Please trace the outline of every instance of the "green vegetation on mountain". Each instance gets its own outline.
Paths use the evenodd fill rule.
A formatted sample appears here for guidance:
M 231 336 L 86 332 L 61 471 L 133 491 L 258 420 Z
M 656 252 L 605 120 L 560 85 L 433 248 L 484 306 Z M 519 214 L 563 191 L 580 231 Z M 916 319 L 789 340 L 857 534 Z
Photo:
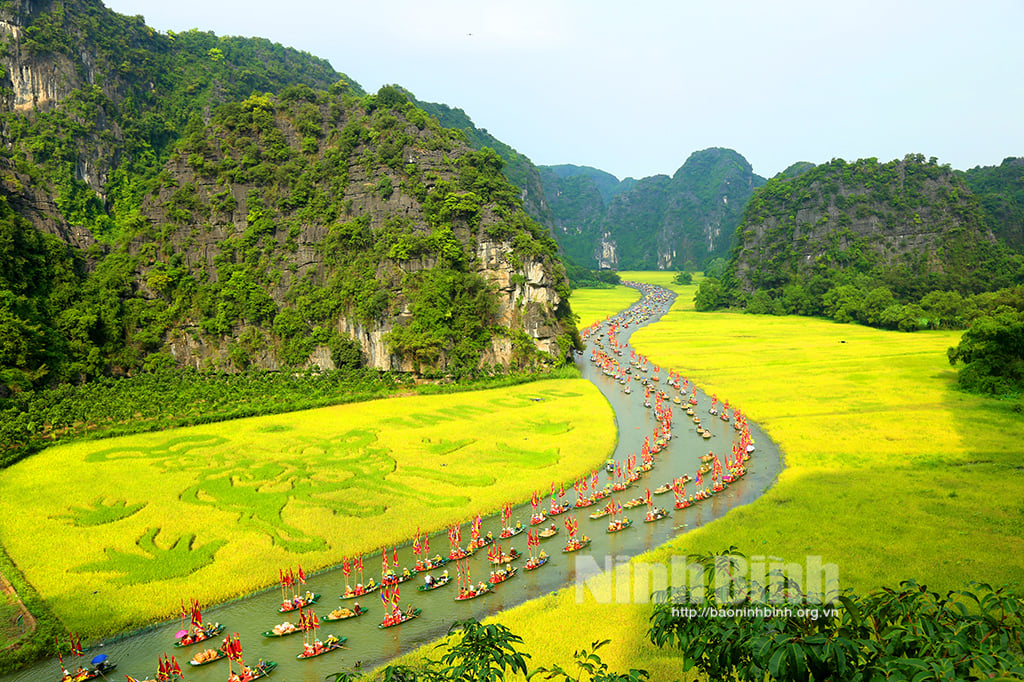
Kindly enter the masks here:
M 552 239 L 523 210 L 519 191 L 504 178 L 502 160 L 492 149 L 469 150 L 461 133 L 444 128 L 394 86 L 370 96 L 324 61 L 259 39 L 227 38 L 198 31 L 160 35 L 137 18 L 120 17 L 93 0 L 71 2 L 11 3 L 0 12 L 24 32 L 11 31 L 2 59 L 8 75 L 0 119 L 9 143 L 0 156 L 0 267 L 0 375 L 7 390 L 174 365 L 216 369 L 340 366 L 357 357 L 380 368 L 456 372 L 513 361 L 495 354 L 495 339 L 515 336 L 519 366 L 559 358 L 574 344 L 565 277 Z M 35 77 L 15 82 L 8 74 L 28 71 Z
M 737 233 L 737 243 L 722 279 L 706 279 L 696 297 L 699 310 L 738 305 L 756 313 L 824 315 L 843 322 L 853 321 L 890 328 L 912 329 L 924 324 L 949 328 L 963 325 L 968 308 L 945 299 L 969 297 L 1011 286 L 1024 277 L 1024 262 L 994 238 L 973 195 L 948 168 L 915 154 L 885 164 L 871 158 L 850 164 L 838 159 L 789 179 L 774 178 L 752 197 Z
M 1024 347 L 1011 343 L 993 354 L 988 351 L 995 326 L 1014 337 L 1012 318 L 1023 311 L 1024 257 L 1014 253 L 992 233 L 1000 215 L 983 209 L 978 198 L 951 169 L 917 155 L 883 164 L 872 158 L 851 163 L 838 159 L 791 176 L 774 178 L 752 197 L 737 232 L 737 241 L 724 274 L 703 280 L 694 300 L 699 311 L 739 306 L 754 314 L 791 314 L 823 316 L 839 321 L 907 331 L 925 328 L 964 329 L 978 319 L 980 325 L 949 358 L 967 363 L 960 384 L 977 391 L 1006 392 L 1019 385 Z M 995 187 L 1005 188 L 1013 183 L 993 180 Z
M 574 261 L 586 268 L 636 269 L 699 269 L 710 259 L 726 255 L 732 235 L 751 192 L 764 183 L 744 158 L 732 150 L 713 148 L 693 153 L 673 177 L 661 175 L 613 184 L 614 176 L 591 168 L 567 165 L 542 168 L 542 177 L 554 222 L 553 232 L 560 245 Z
M 1024 253 L 1024 158 L 1005 158 L 999 166 L 989 167 L 977 167 L 957 174 L 977 197 L 982 209 L 986 214 L 989 225 L 998 239 L 1017 252 Z

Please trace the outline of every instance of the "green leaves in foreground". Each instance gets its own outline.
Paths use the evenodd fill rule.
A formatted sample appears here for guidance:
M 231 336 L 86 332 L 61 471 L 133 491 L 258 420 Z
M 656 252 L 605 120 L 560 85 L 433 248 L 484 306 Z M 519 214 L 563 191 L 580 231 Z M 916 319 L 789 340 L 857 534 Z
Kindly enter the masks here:
M 111 572 L 121 574 L 111 579 L 113 583 L 123 585 L 166 580 L 186 576 L 212 563 L 215 553 L 225 544 L 226 540 L 216 540 L 194 548 L 195 535 L 181 535 L 167 550 L 156 545 L 155 538 L 160 532 L 160 528 L 150 528 L 136 543 L 145 555 L 123 552 L 114 548 L 105 548 L 106 560 L 79 566 L 71 570 L 78 572 Z
M 474 682 L 500 682 L 511 676 L 524 676 L 528 681 L 539 675 L 544 679 L 557 679 L 563 682 L 647 682 L 648 671 L 633 669 L 627 674 L 612 673 L 596 653 L 597 649 L 607 644 L 608 640 L 593 643 L 589 651 L 576 651 L 575 656 L 578 672 L 571 674 L 557 665 L 528 671 L 526 665 L 529 654 L 518 651 L 517 646 L 524 641 L 501 624 L 482 624 L 474 619 L 453 623 L 449 631 L 449 638 L 436 647 L 446 649 L 440 660 L 428 659 L 420 666 L 393 665 L 385 667 L 381 673 L 384 682 L 432 682 L 451 681 Z M 327 679 L 337 682 L 350 682 L 361 677 L 361 673 L 345 671 L 327 675 Z
M 702 602 L 664 600 L 669 596 L 678 599 L 679 591 L 655 594 L 657 603 L 652 614 L 649 635 L 654 645 L 679 648 L 685 661 L 711 679 L 800 681 L 833 679 L 850 680 L 935 680 L 1007 678 L 1024 680 L 1024 660 L 1021 656 L 1024 599 L 1004 589 L 973 583 L 970 591 L 952 591 L 943 596 L 911 581 L 903 581 L 898 589 L 881 588 L 862 596 L 846 594 L 829 605 L 817 604 L 790 584 L 785 600 L 764 600 L 765 592 L 752 589 L 742 598 L 721 602 L 711 590 Z

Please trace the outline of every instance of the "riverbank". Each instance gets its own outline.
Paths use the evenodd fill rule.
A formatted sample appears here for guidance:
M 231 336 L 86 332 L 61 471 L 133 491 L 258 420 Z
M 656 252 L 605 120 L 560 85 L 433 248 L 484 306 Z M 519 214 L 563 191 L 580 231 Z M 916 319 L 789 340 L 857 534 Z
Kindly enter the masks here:
M 207 606 L 274 585 L 282 568 L 301 564 L 308 573 L 385 545 L 403 544 L 419 530 L 433 532 L 509 501 L 528 499 L 539 480 L 568 481 L 591 470 L 610 453 L 616 430 L 610 407 L 590 382 L 576 379 L 539 382 L 490 391 L 389 399 L 103 440 L 71 443 L 42 452 L 0 473 L 0 543 L 61 621 L 87 641 L 174 616 L 183 597 Z
M 630 562 L 633 566 L 701 552 L 726 552 L 732 545 L 748 556 L 774 557 L 801 565 L 812 555 L 838 567 L 840 588 L 866 590 L 912 578 L 936 590 L 957 589 L 970 579 L 998 584 L 1024 582 L 1024 569 L 1016 558 L 1023 551 L 1020 494 L 1024 486 L 1018 443 L 1020 416 L 1007 404 L 958 392 L 944 352 L 960 335 L 948 332 L 898 333 L 805 318 L 693 312 L 693 287 L 671 286 L 680 295 L 671 312 L 660 322 L 635 334 L 631 345 L 659 365 L 675 369 L 707 391 L 742 407 L 750 419 L 764 427 L 785 453 L 787 468 L 765 496 Z M 647 668 L 655 681 L 696 679 L 673 652 L 656 648 L 646 638 L 650 605 L 600 604 L 587 592 L 580 603 L 574 590 L 565 590 L 501 614 L 494 619 L 524 637 L 531 667 L 556 664 L 571 667 L 573 652 L 596 640 L 612 640 L 600 653 L 612 671 Z M 622 273 L 623 278 L 667 284 L 673 273 Z

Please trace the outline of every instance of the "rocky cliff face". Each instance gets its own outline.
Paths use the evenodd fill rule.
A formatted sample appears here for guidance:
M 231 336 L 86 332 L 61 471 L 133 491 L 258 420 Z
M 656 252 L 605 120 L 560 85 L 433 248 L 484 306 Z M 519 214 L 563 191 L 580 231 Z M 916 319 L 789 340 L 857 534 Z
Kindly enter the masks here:
M 872 158 L 849 164 L 838 159 L 788 179 L 773 179 L 751 199 L 737 235 L 737 250 L 729 266 L 743 292 L 777 288 L 794 281 L 804 281 L 820 269 L 889 272 L 905 272 L 903 278 L 955 273 L 979 249 L 996 242 L 981 215 L 976 199 L 949 168 L 915 155 L 883 164 Z
M 416 306 L 403 288 L 418 276 L 450 265 L 433 243 L 446 229 L 436 213 L 437 196 L 469 200 L 476 209 L 454 217 L 450 230 L 464 275 L 477 275 L 489 284 L 494 302 L 491 319 L 478 321 L 507 331 L 490 337 L 481 352 L 480 363 L 509 366 L 515 353 L 513 334 L 519 329 L 531 340 L 532 352 L 551 357 L 559 353 L 559 339 L 570 331 L 564 320 L 565 278 L 557 261 L 522 245 L 538 236 L 508 229 L 509 222 L 526 220 L 477 192 L 451 192 L 460 179 L 459 159 L 471 151 L 455 142 L 442 146 L 437 128 L 418 127 L 397 110 L 372 114 L 350 103 L 343 114 L 338 102 L 317 104 L 323 140 L 315 153 L 290 117 L 295 110 L 311 111 L 310 104 L 269 103 L 260 132 L 224 143 L 224 127 L 213 123 L 196 149 L 181 150 L 167 167 L 164 185 L 143 207 L 152 227 L 132 240 L 129 251 L 139 264 L 135 274 L 140 294 L 154 300 L 162 295 L 152 274 L 166 271 L 168 262 L 178 262 L 192 280 L 227 289 L 227 277 L 239 277 L 238 265 L 261 254 L 271 265 L 250 270 L 277 310 L 291 307 L 302 289 L 356 286 L 338 280 L 355 275 L 345 270 L 348 254 L 325 254 L 339 225 L 358 225 L 365 237 L 360 257 L 364 280 L 373 288 L 362 295 L 388 302 L 368 316 L 351 299 L 329 320 L 334 332 L 357 339 L 367 364 L 380 369 L 410 371 L 424 369 L 423 358 L 397 351 L 388 338 L 397 329 L 415 324 Z M 287 163 L 307 166 L 325 158 L 344 165 L 345 188 L 328 198 L 332 212 L 325 216 L 293 208 L 300 203 L 293 192 L 306 176 L 272 181 L 259 172 L 249 174 L 244 182 L 225 178 L 213 169 L 237 165 L 254 139 L 263 144 L 274 137 L 289 145 L 274 154 L 298 157 L 304 143 L 306 156 Z M 265 342 L 247 358 L 250 364 L 275 369 L 282 359 L 266 349 L 279 341 L 273 328 L 244 319 L 213 335 L 187 318 L 171 336 L 169 350 L 178 363 L 198 367 L 231 364 L 231 348 L 238 338 L 258 332 Z M 372 161 L 378 151 L 369 132 L 381 120 L 402 148 L 392 152 L 402 162 L 390 165 Z M 333 142 L 341 130 L 361 130 L 364 142 L 348 147 L 343 158 Z M 330 369 L 334 364 L 323 344 L 312 348 L 307 361 Z M 448 348 L 440 348 L 430 366 L 442 369 L 455 361 Z M 270 216 L 264 234 L 255 237 L 256 216 Z M 156 233 L 161 255 L 149 258 Z
M 62 301 L 80 299 L 61 328 L 48 301 L 33 302 L 31 318 L 14 322 L 40 326 L 54 336 L 71 327 L 76 338 L 65 340 L 63 377 L 73 378 L 172 363 L 202 368 L 332 366 L 342 358 L 351 363 L 353 339 L 368 364 L 384 369 L 444 371 L 488 364 L 523 365 L 549 361 L 572 343 L 567 283 L 552 240 L 521 208 L 524 202 L 543 212 L 543 194 L 535 173 L 517 190 L 502 177 L 497 156 L 474 152 L 391 86 L 372 97 L 321 59 L 259 39 L 221 37 L 195 30 L 164 37 L 146 26 L 141 18 L 116 15 L 96 0 L 11 0 L 0 5 L 0 34 L 6 48 L 0 56 L 0 131 L 10 153 L 0 160 L 0 199 L 36 228 L 76 247 L 81 280 L 62 287 Z M 42 334 L 34 354 L 53 364 Z
M 722 256 L 728 252 L 731 237 L 752 192 L 764 183 L 742 156 L 731 150 L 714 148 L 692 154 L 685 164 L 671 177 L 660 175 L 637 180 L 627 179 L 618 190 L 608 187 L 604 174 L 588 169 L 557 167 L 542 175 L 555 223 L 554 233 L 562 246 L 578 263 L 591 267 L 633 269 L 675 269 L 700 267 L 707 259 Z

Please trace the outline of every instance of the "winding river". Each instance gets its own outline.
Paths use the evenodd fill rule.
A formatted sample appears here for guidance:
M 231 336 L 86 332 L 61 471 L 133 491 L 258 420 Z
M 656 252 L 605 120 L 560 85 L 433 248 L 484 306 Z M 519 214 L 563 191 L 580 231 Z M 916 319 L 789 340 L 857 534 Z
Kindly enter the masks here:
M 642 524 L 645 506 L 624 512 L 635 524 L 621 533 L 606 534 L 607 521 L 587 518 L 597 506 L 576 513 L 580 532 L 593 539 L 591 547 L 571 555 L 560 552 L 567 539 L 562 516 L 553 518 L 561 532 L 540 544 L 552 559 L 540 569 L 519 574 L 490 593 L 472 601 L 455 602 L 455 584 L 425 594 L 415 590 L 423 582 L 417 578 L 401 586 L 402 608 L 421 607 L 422 617 L 383 631 L 378 628 L 383 615 L 380 597 L 374 593 L 358 601 L 371 612 L 357 619 L 322 623 L 320 639 L 330 634 L 347 637 L 347 649 L 307 660 L 295 660 L 302 647 L 302 635 L 268 639 L 260 634 L 286 619 L 296 621 L 297 614 L 279 615 L 280 591 L 278 587 L 203 612 L 204 620 L 226 623 L 225 633 L 239 633 L 246 661 L 273 660 L 279 664 L 269 680 L 319 682 L 328 674 L 360 664 L 364 671 L 444 636 L 452 622 L 472 617 L 480 619 L 550 592 L 576 585 L 578 571 L 604 565 L 607 558 L 633 557 L 726 514 L 731 508 L 751 502 L 773 483 L 781 469 L 781 456 L 774 444 L 755 424 L 748 424 L 757 449 L 747 464 L 747 475 L 717 494 L 686 509 L 674 510 L 672 493 L 654 497 L 655 504 L 670 510 L 668 519 Z M 588 360 L 594 344 L 611 322 L 633 320 L 615 335 L 620 344 L 627 344 L 632 331 L 658 320 L 670 306 L 675 295 L 659 287 L 644 287 L 641 301 L 601 326 L 579 361 L 582 374 L 599 388 L 615 412 L 619 435 L 613 458 L 622 463 L 632 454 L 639 455 L 644 438 L 652 434 L 656 425 L 653 410 L 643 406 L 644 390 L 638 381 L 630 381 L 633 393 L 626 395 L 621 384 Z M 106 678 L 118 681 L 128 674 L 141 680 L 153 677 L 160 654 L 175 655 L 188 681 L 223 682 L 227 679 L 227 662 L 221 661 L 194 669 L 186 663 L 203 644 L 177 650 L 171 645 L 181 622 L 164 623 L 84 652 L 86 661 L 103 652 L 118 665 Z M 713 436 L 709 441 L 699 437 L 680 406 L 674 405 L 673 438 L 657 457 L 654 470 L 618 498 L 621 503 L 686 473 L 694 475 L 702 457 L 711 450 L 721 457 L 730 453 L 737 434 L 730 422 L 704 418 Z M 338 605 L 347 580 L 339 567 L 310 576 L 307 588 L 323 595 L 316 608 L 321 618 Z M 1 678 L 0 682 L 53 682 L 60 678 L 57 660 L 50 660 Z M 484 549 L 469 560 L 473 581 L 486 580 L 490 570 Z M 446 553 L 449 541 L 443 532 L 430 538 L 431 554 Z M 528 502 L 512 509 L 512 520 L 527 525 L 532 509 Z M 411 545 L 397 549 L 401 567 L 414 564 Z M 706 417 L 712 400 L 698 391 L 697 414 Z M 500 518 L 494 516 L 483 519 L 483 533 L 500 531 Z M 368 575 L 377 570 L 379 555 L 364 559 Z M 514 538 L 511 545 L 526 554 L 525 533 Z M 576 494 L 569 489 L 564 499 L 573 502 Z M 469 537 L 469 527 L 463 527 L 463 546 Z M 620 361 L 629 361 L 628 344 Z M 671 397 L 678 393 L 661 383 Z M 602 471 L 599 475 L 603 483 L 610 476 Z M 543 499 L 540 505 L 549 507 L 551 499 Z

